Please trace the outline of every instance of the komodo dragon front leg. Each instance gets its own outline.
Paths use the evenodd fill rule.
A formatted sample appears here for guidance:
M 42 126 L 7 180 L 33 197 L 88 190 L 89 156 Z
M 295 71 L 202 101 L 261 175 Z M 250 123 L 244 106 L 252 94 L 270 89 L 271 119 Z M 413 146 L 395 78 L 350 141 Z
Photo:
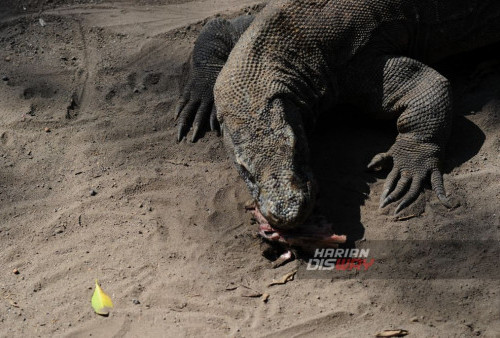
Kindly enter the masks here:
M 451 129 L 452 109 L 451 89 L 448 80 L 429 66 L 408 57 L 390 56 L 379 56 L 377 57 L 361 57 L 350 65 L 346 71 L 344 88 L 347 100 L 356 98 L 356 102 L 360 102 L 360 98 L 364 99 L 364 110 L 369 111 L 382 118 L 391 118 L 398 117 L 397 126 L 399 133 L 394 144 L 387 152 L 376 155 L 367 167 L 374 168 L 382 165 L 392 158 L 393 167 L 387 178 L 380 200 L 380 208 L 396 201 L 400 201 L 396 208 L 397 213 L 412 203 L 419 195 L 429 176 L 432 188 L 441 202 L 447 207 L 451 207 L 451 203 L 446 196 L 443 181 L 442 173 L 439 166 Z
M 220 18 L 210 20 L 203 28 L 195 43 L 194 49 L 191 57 L 189 78 L 177 105 L 175 114 L 178 121 L 178 131 L 177 140 L 181 141 L 188 132 L 193 125 L 192 142 L 197 140 L 208 119 L 211 130 L 216 130 L 218 126 L 215 107 L 213 103 L 214 99 L 213 95 L 214 87 L 217 77 L 225 64 L 230 53 L 237 41 L 253 20 L 255 16 L 245 15 L 231 20 L 227 20 Z

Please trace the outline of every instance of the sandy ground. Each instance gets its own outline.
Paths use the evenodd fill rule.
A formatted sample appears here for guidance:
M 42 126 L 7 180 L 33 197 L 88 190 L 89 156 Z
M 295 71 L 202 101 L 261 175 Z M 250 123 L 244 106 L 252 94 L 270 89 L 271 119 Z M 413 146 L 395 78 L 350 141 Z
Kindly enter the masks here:
M 185 64 L 202 21 L 217 14 L 232 16 L 247 11 L 259 1 L 237 0 L 108 2 L 104 1 L 60 1 L 26 0 L 0 4 L 0 225 L 0 336 L 91 336 L 95 337 L 194 336 L 327 336 L 350 337 L 372 336 L 383 329 L 406 328 L 414 337 L 500 336 L 500 286 L 498 278 L 456 279 L 372 279 L 298 278 L 284 285 L 268 287 L 268 283 L 303 264 L 299 260 L 274 270 L 262 253 L 263 246 L 243 206 L 249 196 L 214 132 L 195 143 L 175 143 L 174 103 L 185 79 Z M 391 209 L 378 211 L 378 200 L 384 176 L 363 170 L 372 155 L 387 148 L 395 137 L 394 123 L 362 122 L 347 108 L 336 108 L 336 118 L 323 121 L 313 142 L 315 169 L 322 188 L 318 209 L 338 226 L 338 231 L 358 238 L 442 240 L 453 239 L 499 240 L 500 216 L 500 73 L 494 67 L 471 79 L 471 73 L 499 55 L 487 50 L 456 58 L 442 66 L 442 71 L 454 80 L 457 115 L 447 161 L 446 187 L 462 205 L 450 212 L 440 205 L 429 190 L 420 200 L 427 203 L 421 216 L 398 222 L 391 217 Z M 93 313 L 90 302 L 95 277 L 115 302 L 115 309 L 107 319 Z M 255 292 L 270 294 L 268 302 L 246 296 Z

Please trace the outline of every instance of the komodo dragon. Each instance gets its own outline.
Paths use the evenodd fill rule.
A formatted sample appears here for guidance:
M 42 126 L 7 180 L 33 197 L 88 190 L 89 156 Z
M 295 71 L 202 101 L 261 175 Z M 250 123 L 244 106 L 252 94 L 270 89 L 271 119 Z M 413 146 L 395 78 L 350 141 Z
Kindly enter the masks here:
M 380 208 L 399 200 L 396 213 L 411 204 L 418 196 L 429 178 L 433 190 L 443 205 L 450 207 L 450 202 L 446 196 L 439 164 L 450 133 L 452 114 L 452 100 L 449 81 L 428 65 L 454 54 L 500 41 L 500 0 L 271 0 L 255 18 L 248 16 L 229 21 L 219 18 L 212 20 L 204 27 L 195 44 L 189 81 L 179 101 L 176 113 L 179 120 L 179 142 L 193 125 L 193 141 L 208 119 L 213 130 L 219 121 L 225 144 L 256 203 L 256 214 L 261 223 L 261 229 L 273 231 L 273 238 L 301 229 L 314 204 L 316 188 L 309 164 L 308 135 L 324 105 L 344 102 L 357 105 L 368 116 L 386 119 L 397 118 L 398 135 L 393 146 L 385 153 L 377 154 L 367 167 L 374 168 L 392 159 L 393 167 L 386 180 L 380 201 Z

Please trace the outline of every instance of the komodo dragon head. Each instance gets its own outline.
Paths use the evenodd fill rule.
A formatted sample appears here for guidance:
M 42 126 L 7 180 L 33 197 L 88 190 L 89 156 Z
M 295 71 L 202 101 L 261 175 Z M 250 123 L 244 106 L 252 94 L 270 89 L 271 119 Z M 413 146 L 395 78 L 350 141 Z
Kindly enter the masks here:
M 240 174 L 246 183 L 261 213 L 272 226 L 278 229 L 287 230 L 294 229 L 300 226 L 311 212 L 314 202 L 316 189 L 309 166 L 308 145 L 299 109 L 291 102 L 284 98 L 275 97 L 270 99 L 254 98 L 249 96 L 245 96 L 234 99 L 226 97 L 217 99 L 217 89 L 216 98 L 219 119 L 221 123 L 224 141 L 227 149 L 234 161 Z

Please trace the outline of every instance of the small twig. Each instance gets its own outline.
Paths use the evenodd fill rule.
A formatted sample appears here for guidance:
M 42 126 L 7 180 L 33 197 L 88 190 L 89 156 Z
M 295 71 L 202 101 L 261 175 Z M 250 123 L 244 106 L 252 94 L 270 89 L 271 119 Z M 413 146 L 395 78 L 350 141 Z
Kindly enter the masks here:
M 413 215 L 409 215 L 396 218 L 396 221 L 403 221 L 411 219 L 420 216 L 416 214 L 411 214 Z

